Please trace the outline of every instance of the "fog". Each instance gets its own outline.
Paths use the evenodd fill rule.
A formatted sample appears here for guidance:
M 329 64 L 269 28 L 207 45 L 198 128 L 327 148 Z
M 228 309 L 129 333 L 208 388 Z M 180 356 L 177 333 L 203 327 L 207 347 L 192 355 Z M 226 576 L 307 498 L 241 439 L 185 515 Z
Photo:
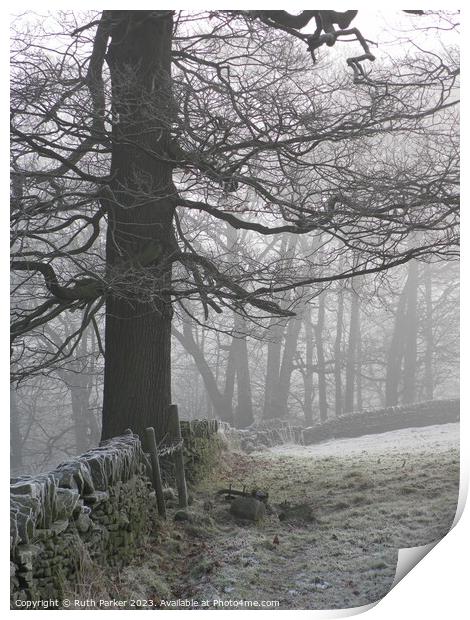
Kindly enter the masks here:
M 100 436 L 122 432 L 121 419 L 138 429 L 155 419 L 162 435 L 167 402 L 177 402 L 183 419 L 217 418 L 242 429 L 262 420 L 281 419 L 302 427 L 355 411 L 458 395 L 458 148 L 456 15 L 444 13 L 359 12 L 354 46 L 337 44 L 328 53 L 305 27 L 293 40 L 286 33 L 272 38 L 272 15 L 257 34 L 233 14 L 239 32 L 235 36 L 220 13 L 180 13 L 170 96 L 142 95 L 142 128 L 167 133 L 178 142 L 170 199 L 145 161 L 122 182 L 129 184 L 127 197 L 107 177 L 112 124 L 122 132 L 128 110 L 112 111 L 112 80 L 132 95 L 136 76 L 120 73 L 92 47 L 95 12 L 26 14 L 12 18 L 12 339 L 11 436 L 13 472 L 36 472 L 99 443 Z M 141 218 L 139 205 L 156 200 L 153 214 L 165 213 L 167 199 L 177 205 L 170 228 L 154 214 Z M 139 345 L 139 319 L 152 315 L 153 326 Z M 259 58 L 252 52 L 250 39 L 259 43 Z M 158 154 L 151 145 L 152 157 L 164 161 L 168 153 Z M 85 79 L 79 66 L 91 58 Z M 305 41 L 314 63 L 305 63 Z M 241 56 L 230 56 L 239 45 L 245 50 Z M 211 39 L 219 26 L 224 36 Z M 375 41 L 359 38 L 363 30 Z M 151 267 L 156 255 L 162 267 Z M 194 73 L 192 63 L 202 63 Z
M 380 277 L 366 277 L 346 283 L 332 284 L 314 296 L 310 294 L 295 301 L 296 317 L 253 322 L 237 314 L 225 314 L 217 321 L 203 323 L 194 303 L 194 318 L 180 315 L 174 320 L 172 346 L 172 380 L 173 400 L 179 404 L 181 416 L 186 419 L 218 418 L 242 429 L 261 419 L 281 418 L 295 425 L 306 426 L 353 411 L 437 399 L 459 397 L 459 369 L 458 264 L 454 262 L 434 263 L 412 262 Z M 72 455 L 78 454 L 98 444 L 100 437 L 100 425 L 103 363 L 94 330 L 87 328 L 78 346 L 58 367 L 22 380 L 11 389 L 12 471 L 18 473 L 42 471 Z
M 302 10 L 130 10 L 26 12 L 11 18 L 10 132 L 11 272 L 11 374 L 10 599 L 12 608 L 122 608 L 273 607 L 287 609 L 351 608 L 376 602 L 392 588 L 399 549 L 434 543 L 449 531 L 455 516 L 459 485 L 459 14 L 448 10 Z

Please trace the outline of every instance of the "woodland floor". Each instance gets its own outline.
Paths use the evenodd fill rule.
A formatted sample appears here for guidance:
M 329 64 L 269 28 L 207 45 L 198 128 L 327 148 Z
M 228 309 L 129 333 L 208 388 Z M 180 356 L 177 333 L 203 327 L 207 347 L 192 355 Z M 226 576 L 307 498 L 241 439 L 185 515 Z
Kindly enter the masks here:
M 443 537 L 450 528 L 457 507 L 459 477 L 458 423 L 439 426 L 403 430 L 351 439 L 334 440 L 315 446 L 284 446 L 249 455 L 227 452 L 217 475 L 193 491 L 192 522 L 173 522 L 171 511 L 167 522 L 134 563 L 104 585 L 108 595 L 121 599 L 140 598 L 165 606 L 159 601 L 193 600 L 215 606 L 214 601 L 260 601 L 279 601 L 278 609 L 324 609 L 355 607 L 377 601 L 389 591 L 394 578 L 399 548 L 423 545 Z M 237 521 L 228 512 L 228 504 L 213 494 L 230 483 L 235 488 L 256 488 L 268 491 L 272 512 L 259 524 Z M 277 515 L 278 507 L 284 501 L 308 504 L 313 508 L 313 521 L 280 521 Z

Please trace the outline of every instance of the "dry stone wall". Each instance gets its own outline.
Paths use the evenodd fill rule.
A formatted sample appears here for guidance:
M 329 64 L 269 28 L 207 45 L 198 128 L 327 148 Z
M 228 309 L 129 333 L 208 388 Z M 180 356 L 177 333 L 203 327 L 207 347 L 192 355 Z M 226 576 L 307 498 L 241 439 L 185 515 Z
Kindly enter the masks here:
M 288 443 L 301 443 L 302 435 L 302 427 L 297 425 L 292 425 L 289 421 L 278 419 L 270 419 L 268 420 L 262 420 L 254 423 L 246 429 L 236 429 L 231 427 L 226 423 L 219 423 L 222 431 L 232 449 L 241 450 L 249 454 L 256 451 L 266 450 L 271 447 Z
M 10 489 L 10 516 L 11 522 L 10 545 L 10 585 L 11 605 L 13 609 L 22 607 L 21 601 L 59 600 L 76 582 L 89 561 L 119 567 L 129 562 L 139 544 L 151 528 L 155 515 L 155 495 L 147 474 L 147 467 L 138 436 L 129 434 L 103 442 L 100 447 L 60 465 L 50 473 L 13 479 Z
M 221 424 L 218 420 L 212 419 L 210 420 L 205 419 L 201 420 L 193 420 L 189 421 L 183 420 L 180 422 L 181 434 L 183 438 L 183 450 L 186 478 L 189 483 L 194 483 L 208 475 L 217 465 L 219 461 L 221 453 L 225 446 L 224 440 L 221 432 Z M 173 475 L 173 469 L 171 460 L 167 459 L 167 466 L 163 465 L 165 481 L 171 484 Z
M 302 435 L 303 444 L 314 444 L 328 439 L 337 438 L 355 437 L 367 434 L 381 433 L 408 427 L 418 427 L 455 422 L 459 422 L 460 399 L 452 399 L 448 400 L 436 400 L 370 410 L 349 413 L 304 429 Z
M 335 438 L 355 437 L 367 434 L 381 433 L 402 428 L 434 425 L 459 421 L 459 411 L 460 403 L 459 399 L 447 399 L 428 401 L 385 408 L 357 411 L 335 417 L 306 428 L 290 423 L 285 420 L 273 419 L 256 422 L 246 429 L 236 429 L 223 422 L 219 422 L 219 427 L 232 449 L 239 450 L 250 453 L 286 443 L 312 444 Z
M 91 563 L 118 568 L 128 564 L 154 526 L 157 516 L 155 492 L 152 487 L 149 460 L 143 451 L 139 437 L 130 433 L 105 441 L 97 448 L 58 466 L 54 471 L 39 475 L 12 479 L 10 489 L 10 596 L 12 609 L 22 609 L 25 601 L 60 601 L 75 588 Z M 213 420 L 181 421 L 183 448 L 187 481 L 194 482 L 205 476 L 217 463 L 224 445 L 217 421 Z M 174 485 L 172 456 L 160 456 L 166 484 Z

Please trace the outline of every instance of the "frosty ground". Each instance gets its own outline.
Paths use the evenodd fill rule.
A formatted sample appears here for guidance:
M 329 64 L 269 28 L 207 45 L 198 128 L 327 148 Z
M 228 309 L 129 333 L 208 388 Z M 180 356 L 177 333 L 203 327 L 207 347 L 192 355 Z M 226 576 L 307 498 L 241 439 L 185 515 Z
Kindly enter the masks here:
M 190 521 L 174 522 L 170 511 L 168 522 L 162 526 L 134 563 L 115 576 L 89 575 L 89 584 L 82 584 L 88 595 L 106 595 L 122 599 L 139 598 L 153 601 L 155 607 L 166 601 L 209 601 L 210 607 L 216 601 L 279 601 L 279 609 L 324 609 L 354 607 L 376 601 L 388 593 L 394 578 L 399 548 L 423 545 L 443 537 L 451 526 L 457 505 L 459 476 L 458 423 L 409 429 L 351 439 L 333 440 L 314 446 L 287 445 L 248 455 L 226 451 L 220 471 L 193 491 Z M 256 488 L 268 491 L 271 508 L 263 522 L 256 524 L 237 520 L 229 514 L 229 504 L 214 493 L 229 484 L 236 488 Z M 280 521 L 278 515 L 285 502 L 312 507 L 310 518 L 294 518 Z

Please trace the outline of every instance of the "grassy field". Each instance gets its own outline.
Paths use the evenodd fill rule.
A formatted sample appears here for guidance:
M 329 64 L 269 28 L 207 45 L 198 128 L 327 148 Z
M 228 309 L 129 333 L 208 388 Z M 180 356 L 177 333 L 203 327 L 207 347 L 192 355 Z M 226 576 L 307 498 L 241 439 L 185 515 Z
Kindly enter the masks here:
M 249 455 L 226 452 L 222 467 L 212 479 L 195 490 L 190 521 L 175 522 L 170 518 L 136 563 L 123 571 L 107 590 L 122 597 L 138 596 L 159 602 L 180 599 L 202 602 L 229 601 L 278 601 L 279 609 L 323 609 L 354 607 L 376 601 L 388 592 L 393 581 L 399 548 L 422 545 L 443 537 L 451 526 L 457 504 L 459 475 L 458 424 L 401 430 L 380 435 L 326 442 L 316 446 L 285 446 Z M 213 493 L 230 483 L 236 488 L 258 488 L 268 491 L 270 508 L 265 519 L 257 524 L 237 521 L 228 513 L 229 504 Z M 280 521 L 278 515 L 285 503 L 304 505 L 304 515 Z

